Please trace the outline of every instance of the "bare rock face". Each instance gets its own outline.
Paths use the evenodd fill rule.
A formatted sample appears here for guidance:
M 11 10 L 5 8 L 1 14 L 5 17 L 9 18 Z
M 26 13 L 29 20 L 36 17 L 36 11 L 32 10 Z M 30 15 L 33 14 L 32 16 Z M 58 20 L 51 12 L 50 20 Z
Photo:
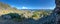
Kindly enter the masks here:
M 60 0 L 55 0 L 56 6 L 54 10 L 55 13 L 59 13 L 60 11 Z
M 57 24 L 60 24 L 60 0 L 55 0 L 56 6 L 55 10 L 54 8 L 54 13 L 56 14 L 56 18 Z

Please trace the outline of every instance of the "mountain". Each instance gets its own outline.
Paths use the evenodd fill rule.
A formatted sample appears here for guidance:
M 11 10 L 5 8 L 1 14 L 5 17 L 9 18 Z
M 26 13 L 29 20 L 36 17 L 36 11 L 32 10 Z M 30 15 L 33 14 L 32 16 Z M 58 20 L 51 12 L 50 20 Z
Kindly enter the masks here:
M 0 2 L 0 15 L 2 15 L 12 13 L 17 13 L 23 17 L 27 18 L 31 18 L 33 15 L 33 19 L 37 19 L 50 14 L 51 12 L 52 14 L 52 10 L 50 9 L 20 9 L 20 10 L 15 7 L 12 7 L 8 4 Z M 35 15 L 36 15 L 36 16 L 35 17 Z
M 0 17 L 0 22 L 1 22 L 1 24 L 23 24 L 24 23 L 24 24 L 27 24 L 26 22 L 28 22 L 28 24 L 37 24 L 38 23 L 38 24 L 51 24 L 52 23 L 52 24 L 56 22 L 52 22 L 55 21 L 56 18 L 54 16 L 56 16 L 55 14 L 51 14 L 53 10 L 50 9 L 20 9 L 19 11 L 16 7 L 12 7 L 10 5 L 3 3 L 0 2 L 0 15 L 1 15 L 5 17 L 4 19 Z M 14 19 L 11 19 L 11 20 L 7 20 L 7 19 L 9 19 L 9 17 L 11 18 L 12 16 Z M 22 22 L 20 23 L 20 22 L 16 22 L 16 19 L 17 21 L 21 21 L 22 20 Z M 14 18 L 15 16 L 19 18 Z M 20 16 L 25 18 L 20 18 Z M 6 20 L 5 18 L 7 18 Z M 36 22 L 38 22 L 36 23 Z M 17 14 L 16 14 L 17 13 Z M 7 17 L 6 16 L 7 16 Z
M 19 13 L 22 12 L 14 7 L 11 7 L 10 5 L 3 3 L 0 2 L 0 15 L 10 13 Z

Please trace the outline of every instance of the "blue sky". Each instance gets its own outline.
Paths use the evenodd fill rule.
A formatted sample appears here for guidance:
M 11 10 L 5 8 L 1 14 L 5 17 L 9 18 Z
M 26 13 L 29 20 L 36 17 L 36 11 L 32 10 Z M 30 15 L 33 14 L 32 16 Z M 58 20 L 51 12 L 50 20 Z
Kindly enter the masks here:
M 6 3 L 12 6 L 13 7 L 15 7 L 19 9 L 54 9 L 55 7 L 55 0 L 0 0 L 0 2 Z

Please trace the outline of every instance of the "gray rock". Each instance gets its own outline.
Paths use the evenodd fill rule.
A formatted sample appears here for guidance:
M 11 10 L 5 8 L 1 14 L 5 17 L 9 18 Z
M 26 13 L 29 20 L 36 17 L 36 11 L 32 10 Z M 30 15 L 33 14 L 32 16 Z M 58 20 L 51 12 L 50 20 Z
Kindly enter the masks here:
M 60 24 L 60 0 L 55 0 L 56 8 L 55 6 L 54 12 L 56 15 L 56 20 L 57 24 Z

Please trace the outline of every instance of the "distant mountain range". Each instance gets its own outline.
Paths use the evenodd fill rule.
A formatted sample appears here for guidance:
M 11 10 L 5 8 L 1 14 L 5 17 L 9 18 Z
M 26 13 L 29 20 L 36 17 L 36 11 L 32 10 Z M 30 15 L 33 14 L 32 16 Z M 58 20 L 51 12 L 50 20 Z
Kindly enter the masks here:
M 52 9 L 18 9 L 20 10 L 24 10 L 35 11 L 43 11 L 41 10 L 48 11 L 52 11 Z

